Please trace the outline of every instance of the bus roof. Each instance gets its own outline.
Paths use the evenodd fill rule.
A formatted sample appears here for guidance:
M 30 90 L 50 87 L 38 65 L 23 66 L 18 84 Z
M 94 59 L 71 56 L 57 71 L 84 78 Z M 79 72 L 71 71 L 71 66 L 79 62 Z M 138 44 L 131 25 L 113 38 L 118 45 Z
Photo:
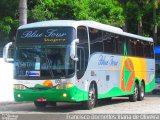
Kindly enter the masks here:
M 76 27 L 83 25 L 81 26 L 85 26 L 95 28 L 106 31 L 122 35 L 130 37 L 135 38 L 142 40 L 153 42 L 153 39 L 149 37 L 145 37 L 129 33 L 125 32 L 121 29 L 117 27 L 114 27 L 110 25 L 103 24 L 98 22 L 86 20 L 82 20 L 78 21 L 74 20 L 49 20 L 51 21 L 46 21 L 31 23 L 24 25 L 20 26 L 18 29 L 34 28 L 39 27 L 45 27 L 60 26 L 64 26 L 78 28 Z

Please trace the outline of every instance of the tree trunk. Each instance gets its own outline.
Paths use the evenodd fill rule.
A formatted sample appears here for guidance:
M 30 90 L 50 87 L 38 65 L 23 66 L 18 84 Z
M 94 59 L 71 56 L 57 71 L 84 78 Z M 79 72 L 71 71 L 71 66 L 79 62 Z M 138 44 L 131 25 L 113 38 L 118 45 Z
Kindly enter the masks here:
M 154 26 L 153 31 L 153 37 L 155 45 L 157 45 L 157 41 L 158 43 L 157 38 L 157 21 L 156 10 L 156 6 L 155 8 L 154 3 L 157 1 L 154 0 L 153 3 L 153 22 Z
M 154 26 L 154 27 L 153 31 L 154 29 L 153 33 L 153 39 L 156 46 L 158 44 L 157 37 L 157 27 L 158 27 L 156 23 Z
M 20 0 L 19 3 L 19 17 L 20 25 L 28 24 L 27 23 L 27 0 Z
M 125 20 L 125 25 L 122 27 L 123 31 L 127 32 L 127 20 Z
M 138 35 L 142 35 L 142 16 L 138 22 Z
M 128 25 L 127 22 L 127 15 L 126 10 L 127 12 L 126 7 L 126 0 L 123 0 L 122 2 L 124 10 L 125 22 L 125 24 L 122 29 L 123 29 L 123 31 L 127 32 Z

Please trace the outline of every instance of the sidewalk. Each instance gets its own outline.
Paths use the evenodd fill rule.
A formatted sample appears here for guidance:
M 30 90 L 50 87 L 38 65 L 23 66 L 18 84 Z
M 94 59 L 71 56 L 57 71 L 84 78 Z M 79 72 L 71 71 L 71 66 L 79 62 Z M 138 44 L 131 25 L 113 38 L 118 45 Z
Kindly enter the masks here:
M 13 65 L 12 63 L 8 63 L 4 62 L 3 58 L 0 58 L 0 103 L 9 103 L 14 102 L 13 91 L 13 83 L 12 85 L 13 81 Z

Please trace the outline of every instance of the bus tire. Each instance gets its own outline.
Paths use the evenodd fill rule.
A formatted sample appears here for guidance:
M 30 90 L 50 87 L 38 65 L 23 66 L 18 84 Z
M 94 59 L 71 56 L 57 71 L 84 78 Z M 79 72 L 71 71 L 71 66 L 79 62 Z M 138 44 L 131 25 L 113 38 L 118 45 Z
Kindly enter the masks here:
M 131 95 L 129 97 L 130 102 L 136 102 L 138 99 L 138 95 L 139 91 L 138 87 L 139 88 L 137 83 L 135 83 L 134 88 L 134 93 Z
M 89 110 L 95 107 L 97 99 L 96 90 L 95 84 L 93 83 L 92 83 L 89 88 L 88 97 L 88 101 L 85 101 L 84 104 L 85 108 Z
M 40 102 L 34 101 L 34 106 L 35 104 L 36 108 L 45 108 L 47 104 L 47 102 Z
M 142 82 L 140 87 L 139 87 L 138 100 L 138 101 L 142 101 L 144 99 L 145 93 L 144 83 Z

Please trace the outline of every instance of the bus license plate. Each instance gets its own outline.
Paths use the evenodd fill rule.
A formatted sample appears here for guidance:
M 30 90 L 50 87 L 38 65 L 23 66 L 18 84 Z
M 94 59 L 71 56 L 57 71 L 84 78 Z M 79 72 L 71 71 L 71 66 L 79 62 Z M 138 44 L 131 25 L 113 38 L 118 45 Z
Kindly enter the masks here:
M 48 100 L 45 98 L 37 98 L 37 102 L 46 102 Z

